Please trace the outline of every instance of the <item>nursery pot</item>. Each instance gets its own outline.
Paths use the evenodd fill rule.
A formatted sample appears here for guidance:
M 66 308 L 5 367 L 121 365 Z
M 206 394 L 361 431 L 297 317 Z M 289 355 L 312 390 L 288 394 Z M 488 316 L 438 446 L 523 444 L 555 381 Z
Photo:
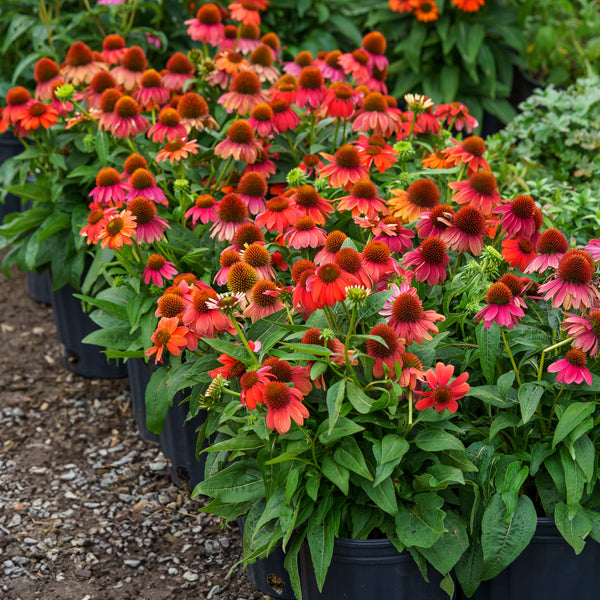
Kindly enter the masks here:
M 138 430 L 139 436 L 146 441 L 159 442 L 159 436 L 149 431 L 146 425 L 146 415 L 145 396 L 146 388 L 151 376 L 151 370 L 148 364 L 141 358 L 129 358 L 126 363 L 129 381 L 132 407 L 133 416 Z
M 86 377 L 107 378 L 127 377 L 127 366 L 114 360 L 109 362 L 99 346 L 84 344 L 81 339 L 99 328 L 81 306 L 81 301 L 72 295 L 76 292 L 71 286 L 67 285 L 55 291 L 51 291 L 51 298 L 58 337 L 61 347 L 62 360 L 66 367 L 72 372 Z
M 50 278 L 49 271 L 45 271 L 41 273 L 38 273 L 34 271 L 27 271 L 25 274 L 26 289 L 32 298 L 37 301 L 47 305 L 51 305 Z
M 600 596 L 600 544 L 589 538 L 583 551 L 577 556 L 572 548 L 562 537 L 555 525 L 553 518 L 539 518 L 535 534 L 530 543 L 514 562 L 492 580 L 483 582 L 472 597 L 475 600 L 535 600 L 539 598 L 546 600 L 597 600 Z
M 19 139 L 13 135 L 10 131 L 7 131 L 0 136 L 0 165 L 10 158 L 22 152 L 23 150 L 23 146 Z M 2 223 L 6 215 L 15 212 L 19 212 L 21 209 L 21 203 L 20 198 L 8 193 L 3 202 L 0 202 L 0 224 Z
M 441 577 L 433 569 L 429 568 L 430 584 L 424 580 L 410 554 L 406 552 L 400 553 L 388 539 L 358 540 L 340 538 L 335 540 L 332 560 L 327 574 L 322 592 L 318 591 L 309 549 L 306 543 L 301 547 L 299 566 L 303 600 L 365 600 L 369 599 L 402 600 L 448 600 L 448 595 L 439 588 Z

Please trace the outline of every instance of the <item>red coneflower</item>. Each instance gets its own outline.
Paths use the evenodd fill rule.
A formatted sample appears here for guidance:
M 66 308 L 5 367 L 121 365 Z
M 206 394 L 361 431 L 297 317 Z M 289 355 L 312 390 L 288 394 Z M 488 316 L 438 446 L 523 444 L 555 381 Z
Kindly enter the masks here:
M 166 66 L 166 71 L 163 75 L 163 86 L 168 89 L 178 93 L 182 92 L 187 82 L 194 79 L 193 72 L 193 67 L 186 55 L 181 52 L 175 52 L 168 60 Z
M 357 49 L 352 52 L 343 54 L 338 59 L 338 63 L 347 75 L 351 75 L 359 84 L 365 84 L 369 79 L 371 75 L 371 71 L 369 67 L 369 55 L 364 49 Z
M 523 237 L 531 239 L 537 228 L 535 217 L 536 209 L 535 203 L 532 197 L 528 195 L 518 195 L 514 200 L 494 209 L 494 213 L 501 215 L 501 225 L 507 236 L 512 238 Z
M 3 109 L 2 114 L 2 118 L 10 124 L 17 123 L 22 117 L 26 115 L 29 105 L 33 103 L 30 92 L 24 86 L 17 86 L 9 90 L 6 95 L 6 105 Z
M 303 68 L 298 77 L 298 91 L 296 99 L 296 105 L 300 108 L 306 108 L 310 110 L 315 110 L 319 108 L 325 96 L 326 90 L 322 73 L 317 67 L 312 66 L 308 66 Z
M 456 192 L 452 199 L 461 206 L 473 206 L 481 210 L 486 216 L 490 216 L 494 208 L 500 204 L 501 198 L 497 188 L 497 182 L 495 177 L 492 172 L 484 169 L 473 173 L 467 180 L 451 182 L 447 185 Z
M 249 69 L 255 72 L 258 76 L 261 82 L 267 82 L 271 84 L 275 83 L 280 78 L 280 71 L 274 66 L 275 58 L 274 53 L 270 46 L 262 43 L 251 52 L 249 59 Z
M 257 226 L 264 227 L 269 231 L 274 231 L 282 233 L 292 226 L 303 214 L 299 209 L 291 204 L 289 199 L 284 196 L 279 196 L 268 201 L 266 205 L 266 209 L 256 217 L 255 222 Z
M 165 349 L 170 353 L 176 356 L 180 354 L 187 345 L 186 335 L 188 331 L 187 327 L 179 326 L 179 317 L 165 318 L 161 318 L 155 331 L 151 338 L 154 345 L 144 353 L 149 357 L 155 354 L 155 364 L 162 361 L 162 355 Z
M 373 164 L 379 172 L 383 173 L 393 165 L 398 159 L 398 153 L 387 143 L 383 137 L 376 135 L 366 136 L 360 135 L 358 141 L 353 142 L 358 150 L 362 165 L 369 170 Z
M 373 376 L 380 378 L 386 376 L 384 365 L 387 367 L 387 377 L 395 378 L 396 368 L 401 368 L 403 364 L 402 359 L 405 348 L 392 328 L 385 324 L 379 324 L 372 328 L 368 335 L 381 337 L 384 341 L 385 345 L 377 340 L 373 339 L 366 339 L 366 345 L 367 355 L 375 358 L 375 363 L 373 367 Z
M 309 51 L 305 50 L 297 54 L 293 61 L 284 63 L 283 68 L 284 72 L 292 75 L 297 78 L 300 74 L 303 68 L 313 65 L 314 59 L 313 55 Z
M 239 160 L 250 164 L 256 161 L 262 147 L 260 142 L 254 138 L 254 131 L 247 121 L 243 120 L 238 120 L 230 125 L 226 133 L 226 139 L 222 141 L 215 147 L 214 151 L 216 155 L 222 158 L 227 158 L 232 155 L 235 160 Z
M 349 83 L 341 82 L 334 82 L 326 91 L 321 107 L 318 112 L 318 116 L 345 119 L 350 119 L 354 112 L 355 108 L 360 96 Z
M 288 361 L 274 357 L 269 357 L 263 361 L 263 367 L 269 367 L 271 375 L 279 382 L 289 384 L 296 388 L 304 395 L 308 394 L 313 387 L 310 378 L 310 369 L 306 366 L 292 366 Z
M 170 142 L 187 138 L 187 131 L 184 125 L 182 125 L 180 116 L 176 109 L 168 106 L 160 110 L 156 123 L 148 129 L 147 136 L 155 142 L 164 142 L 166 140 Z
M 393 286 L 393 294 L 385 303 L 383 309 L 378 313 L 386 318 L 387 323 L 404 342 L 408 346 L 415 342 L 420 345 L 425 340 L 431 340 L 439 331 L 434 322 L 445 321 L 445 317 L 432 310 L 423 311 L 422 302 L 418 296 L 417 291 L 405 282 L 398 286 Z
M 114 105 L 114 113 L 110 122 L 110 131 L 116 137 L 121 138 L 134 137 L 139 133 L 144 133 L 149 129 L 150 125 L 147 119 L 139 114 L 138 104 L 131 96 L 123 96 L 118 99 Z M 108 89 L 104 94 L 109 91 Z
M 594 358 L 598 357 L 600 341 L 600 309 L 594 308 L 583 315 L 579 315 L 572 313 L 565 313 L 565 317 L 562 324 L 562 328 L 568 336 L 572 336 L 574 339 L 572 343 L 573 347 L 578 348 L 588 353 Z
M 414 353 L 404 352 L 401 356 L 402 362 L 403 364 L 402 371 L 398 380 L 398 384 L 403 388 L 407 388 L 414 391 L 420 383 L 421 380 L 423 380 L 425 372 L 421 361 Z
M 478 208 L 467 206 L 460 209 L 454 216 L 452 225 L 441 232 L 440 237 L 448 245 L 450 249 L 460 253 L 468 251 L 474 256 L 478 256 L 481 252 L 483 248 L 483 240 L 487 232 L 485 216 Z
M 285 384 L 280 382 L 270 382 L 265 386 L 264 395 L 264 400 L 268 410 L 266 420 L 267 427 L 271 430 L 277 429 L 278 433 L 283 435 L 289 431 L 292 420 L 302 427 L 305 419 L 309 417 L 309 411 L 302 403 L 302 393 L 297 388 L 289 387 Z
M 271 281 L 264 279 L 260 279 L 252 288 L 248 294 L 249 298 L 249 304 L 243 312 L 243 316 L 251 319 L 252 322 L 266 317 L 274 313 L 284 309 L 284 304 L 279 298 L 280 291 L 277 285 Z
M 423 178 L 411 184 L 406 190 L 394 189 L 391 190 L 392 197 L 388 201 L 388 207 L 392 215 L 397 217 L 408 223 L 414 221 L 424 212 L 433 210 L 439 203 L 440 197 L 440 192 L 436 184 L 431 179 Z
M 217 368 L 208 372 L 209 376 L 214 379 L 218 374 L 226 378 L 233 377 L 240 377 L 247 371 L 244 363 L 226 354 L 222 354 L 217 359 L 223 366 Z M 262 343 L 259 341 L 248 340 L 248 344 L 253 352 L 259 352 Z
M 122 36 L 117 34 L 109 34 L 104 39 L 102 43 L 102 51 L 99 53 L 103 61 L 109 65 L 115 65 L 119 63 L 126 51 L 126 43 Z
M 255 371 L 250 371 L 243 374 L 240 379 L 240 399 L 243 405 L 250 410 L 255 410 L 258 404 L 264 403 L 264 392 L 266 384 L 273 380 L 269 367 L 265 366 Z
M 163 191 L 156 185 L 156 181 L 154 176 L 151 172 L 144 168 L 137 168 L 132 174 L 128 181 L 123 184 L 127 192 L 126 201 L 130 201 L 137 196 L 143 196 L 159 204 L 168 205 L 168 201 Z
M 94 208 L 87 217 L 87 225 L 80 230 L 80 235 L 87 238 L 87 245 L 96 244 L 100 241 L 99 235 L 104 227 L 104 217 L 115 209 L 111 208 L 107 209 L 99 208 Z
M 383 94 L 376 92 L 370 92 L 364 99 L 362 108 L 357 111 L 353 123 L 353 131 L 359 131 L 363 132 L 372 131 L 373 134 L 387 138 L 397 132 L 402 122 L 399 109 L 389 106 Z
M 358 280 L 359 284 L 370 290 L 374 284 L 371 276 L 365 267 L 365 260 L 362 254 L 358 253 L 354 248 L 347 247 L 345 248 L 341 248 L 336 253 L 333 262 L 336 265 L 343 271 L 352 275 Z
M 142 274 L 142 279 L 147 285 L 151 282 L 158 287 L 163 287 L 163 278 L 166 280 L 171 280 L 177 273 L 174 263 L 168 261 L 160 254 L 151 254 L 148 258 Z
M 581 349 L 573 348 L 567 351 L 564 358 L 554 362 L 548 366 L 547 371 L 553 373 L 557 373 L 557 383 L 568 384 L 574 383 L 579 384 L 585 381 L 588 385 L 592 385 L 592 374 L 586 366 L 587 360 L 586 354 Z
M 459 9 L 465 12 L 475 12 L 479 10 L 485 4 L 485 0 L 452 0 L 452 3 Z
M 315 263 L 319 265 L 333 263 L 337 252 L 341 249 L 342 245 L 348 236 L 344 233 L 338 230 L 334 230 L 329 233 L 325 239 L 324 246 L 315 256 Z
M 235 329 L 229 317 L 217 309 L 213 308 L 208 304 L 209 300 L 214 300 L 218 299 L 217 294 L 212 288 L 206 287 L 199 288 L 193 285 L 191 295 L 188 299 L 184 298 L 185 304 L 185 310 L 182 318 L 185 325 L 186 325 L 200 337 L 215 337 L 218 333 L 225 332 L 235 333 Z
M 136 230 L 136 222 L 135 218 L 130 211 L 126 209 L 118 213 L 111 213 L 105 212 L 105 217 L 102 222 L 103 226 L 98 238 L 101 243 L 101 247 L 104 248 L 108 245 L 111 250 L 120 249 L 124 244 L 129 245 L 133 245 L 133 241 L 132 236 L 135 236 Z
M 372 240 L 365 245 L 361 254 L 363 261 L 363 266 L 374 284 L 382 279 L 392 273 L 399 273 L 400 267 L 396 259 L 391 256 L 391 252 L 388 246 L 382 241 Z
M 414 10 L 409 0 L 388 0 L 389 9 L 395 12 L 401 13 L 405 12 L 410 13 Z
M 171 227 L 164 218 L 158 216 L 155 203 L 150 199 L 143 196 L 136 196 L 128 202 L 127 208 L 136 219 L 136 238 L 139 243 L 151 243 L 161 240 L 166 229 Z
M 162 77 L 155 69 L 149 69 L 144 72 L 140 81 L 140 89 L 136 90 L 132 96 L 140 105 L 143 109 L 149 111 L 160 107 L 168 103 L 170 98 L 170 94 L 169 90 L 162 86 Z
M 284 100 L 289 105 L 295 102 L 297 97 L 298 83 L 297 78 L 290 74 L 283 74 L 276 84 L 271 89 L 271 100 Z
M 592 256 L 588 252 L 574 249 L 566 252 L 560 261 L 557 271 L 552 279 L 538 287 L 539 294 L 545 294 L 544 299 L 550 300 L 555 308 L 561 306 L 566 309 L 573 307 L 577 309 L 584 307 L 589 308 L 600 300 L 600 292 L 592 283 L 595 267 Z
M 492 171 L 489 165 L 483 157 L 486 151 L 486 146 L 484 140 L 478 136 L 471 136 L 464 139 L 462 142 L 444 150 L 444 155 L 447 165 L 454 166 L 461 164 L 467 165 L 468 169 L 467 174 L 469 175 L 481 169 Z
M 326 159 L 329 160 L 331 164 L 324 166 L 318 173 L 318 178 L 327 178 L 330 186 L 345 188 L 359 180 L 369 178 L 367 169 L 361 165 L 361 159 L 356 147 L 350 144 L 345 144 L 338 149 L 333 156 L 324 152 L 319 153 Z
M 224 26 L 222 23 L 222 17 L 220 9 L 214 3 L 207 3 L 200 7 L 196 14 L 196 18 L 187 20 L 183 23 L 188 26 L 187 33 L 192 40 L 212 45 L 217 47 L 225 35 Z
M 334 209 L 330 202 L 321 197 L 314 186 L 306 184 L 295 190 L 291 197 L 295 207 L 299 209 L 303 214 L 310 217 L 319 225 L 325 225 L 327 219 L 330 214 L 334 212 Z
M 202 96 L 194 92 L 188 92 L 179 97 L 177 104 L 177 110 L 181 118 L 181 122 L 186 128 L 188 133 L 194 128 L 201 132 L 204 129 L 220 129 L 214 118 L 210 116 L 208 104 Z
M 192 225 L 196 225 L 198 221 L 204 224 L 216 220 L 217 216 L 215 209 L 216 201 L 212 195 L 208 194 L 204 194 L 197 197 L 194 202 L 194 205 L 186 211 L 185 216 L 186 219 L 192 218 Z
M 309 216 L 301 216 L 284 234 L 283 239 L 286 244 L 294 248 L 299 249 L 310 247 L 315 248 L 322 246 L 326 238 L 326 233 L 324 229 L 319 228 L 314 220 Z
M 65 81 L 75 86 L 84 85 L 89 85 L 94 75 L 100 71 L 108 68 L 108 65 L 100 60 L 96 60 L 92 51 L 87 44 L 81 41 L 75 41 L 70 47 L 67 53 L 65 61 L 62 66 L 63 76 Z
M 525 268 L 536 256 L 534 247 L 530 240 L 522 237 L 519 237 L 515 239 L 508 239 L 502 240 L 502 255 L 512 268 L 519 268 L 523 273 Z
M 429 369 L 425 374 L 425 379 L 431 391 L 427 392 L 416 391 L 415 393 L 423 397 L 415 403 L 416 410 L 423 410 L 429 407 L 433 407 L 435 411 L 442 411 L 446 409 L 451 413 L 455 413 L 458 408 L 458 400 L 465 396 L 470 390 L 470 386 L 466 382 L 469 376 L 467 371 L 456 377 L 450 384 L 450 380 L 454 373 L 454 366 L 437 362 L 435 369 Z
M 249 221 L 248 210 L 247 206 L 243 199 L 237 194 L 233 193 L 229 193 L 222 198 L 217 205 L 216 209 L 217 217 L 211 229 L 211 237 L 217 236 L 217 241 L 232 241 L 237 230 L 241 225 Z
M 61 81 L 60 69 L 59 65 L 53 60 L 47 57 L 41 57 L 36 63 L 34 69 L 34 78 L 37 85 L 33 96 L 38 100 L 46 102 L 52 100 L 52 84 L 57 81 Z
M 284 133 L 289 130 L 294 130 L 300 122 L 300 118 L 296 112 L 291 107 L 289 102 L 281 98 L 277 99 L 272 99 L 269 104 L 273 113 L 272 119 L 278 134 L 279 133 Z
M 125 190 L 121 181 L 120 175 L 118 171 L 112 167 L 108 167 L 100 169 L 96 177 L 96 187 L 88 194 L 92 198 L 94 203 L 104 206 L 121 206 L 125 200 Z
M 491 285 L 486 294 L 486 307 L 480 311 L 473 317 L 475 321 L 479 321 L 483 319 L 484 325 L 484 329 L 488 329 L 494 322 L 511 330 L 520 320 L 525 314 L 523 309 L 526 305 L 525 301 L 517 295 L 514 295 L 508 285 L 499 281 Z
M 418 248 L 405 254 L 403 260 L 402 266 L 405 268 L 415 267 L 414 274 L 417 281 L 425 281 L 432 286 L 442 283 L 446 279 L 449 260 L 446 244 L 439 237 L 429 237 L 420 244 Z
M 440 104 L 435 107 L 434 114 L 441 125 L 447 123 L 449 130 L 453 128 L 459 132 L 465 129 L 466 133 L 470 134 L 479 124 L 477 120 L 473 116 L 469 114 L 468 108 L 463 104 L 459 102 L 452 102 L 448 104 Z
M 341 212 L 347 210 L 351 210 L 353 217 L 364 215 L 368 218 L 376 218 L 381 214 L 387 214 L 388 210 L 385 201 L 377 195 L 377 188 L 370 180 L 366 179 L 357 181 L 352 187 L 349 195 L 340 198 L 336 209 Z
M 346 287 L 360 284 L 355 276 L 344 271 L 335 264 L 331 263 L 318 267 L 313 275 L 307 278 L 306 285 L 306 289 L 311 295 L 318 308 L 322 308 L 325 306 L 332 306 L 336 303 L 346 298 Z
M 54 125 L 58 122 L 58 113 L 51 105 L 45 104 L 36 100 L 34 100 L 28 104 L 21 117 L 18 123 L 25 131 L 37 130 L 40 126 L 44 129 L 47 129 Z

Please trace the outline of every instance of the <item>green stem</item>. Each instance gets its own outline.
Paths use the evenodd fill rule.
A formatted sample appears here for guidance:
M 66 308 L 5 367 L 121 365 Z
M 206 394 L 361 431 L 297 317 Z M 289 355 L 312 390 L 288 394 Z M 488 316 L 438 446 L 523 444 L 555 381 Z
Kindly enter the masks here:
M 500 332 L 501 330 L 501 335 L 510 360 L 516 377 L 517 384 L 521 387 L 521 381 L 518 369 L 511 351 L 503 328 L 501 327 Z
M 546 435 L 550 430 L 551 426 L 551 422 L 554 415 L 556 405 L 564 389 L 566 384 L 563 383 L 563 384 L 557 395 L 555 397 L 552 405 L 550 411 L 547 422 L 547 426 L 544 435 Z
M 240 326 L 233 317 L 231 320 L 243 344 L 251 358 L 253 362 L 253 367 L 258 367 L 260 363 L 259 362 L 256 356 L 250 347 L 248 342 Z
M 337 140 L 340 124 L 340 117 L 336 118 L 336 125 L 333 140 L 333 152 L 335 152 L 337 148 Z
M 336 321 L 332 311 L 330 307 L 324 305 L 323 309 L 328 321 L 330 327 L 333 331 L 337 331 L 338 329 Z
M 543 372 L 544 361 L 546 353 L 558 348 L 569 343 L 573 341 L 573 336 L 561 341 L 548 347 L 543 350 L 541 355 L 539 369 L 538 367 L 537 381 L 541 381 L 541 379 Z
M 356 318 L 357 308 L 354 304 L 352 311 L 349 324 L 348 330 L 345 341 L 344 348 L 344 354 L 346 366 L 355 384 L 359 387 L 361 387 L 360 383 L 355 373 L 351 363 L 349 354 L 350 342 L 354 328 Z
M 294 158 L 295 164 L 298 165 L 300 161 L 297 154 L 292 140 L 290 136 L 289 129 L 286 133 L 288 142 L 290 147 L 290 149 Z
M 216 182 L 215 183 L 214 189 L 218 190 L 219 186 L 233 159 L 233 157 L 229 156 L 222 171 L 219 176 Z
M 408 396 L 408 421 L 409 429 L 412 428 L 413 422 L 413 391 L 410 387 L 409 389 Z

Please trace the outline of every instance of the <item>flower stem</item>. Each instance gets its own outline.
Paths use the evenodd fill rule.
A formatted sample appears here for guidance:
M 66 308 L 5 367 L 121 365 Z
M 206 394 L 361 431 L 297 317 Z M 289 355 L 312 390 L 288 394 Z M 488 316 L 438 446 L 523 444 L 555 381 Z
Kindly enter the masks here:
M 412 428 L 413 422 L 413 391 L 410 387 L 408 393 L 408 422 L 409 428 Z
M 221 182 L 231 163 L 234 157 L 230 156 L 229 156 L 222 171 L 219 176 L 216 182 L 215 181 L 214 189 L 218 190 Z
M 501 330 L 501 335 L 510 360 L 516 377 L 517 384 L 521 387 L 521 381 L 518 368 L 516 364 L 509 345 L 503 328 L 501 327 L 500 332 Z
M 239 324 L 233 317 L 231 320 L 242 342 L 253 362 L 253 367 L 259 367 L 259 362 L 256 356 L 250 347 L 248 342 Z
M 292 140 L 289 131 L 286 132 L 286 133 L 291 152 L 294 158 L 295 164 L 298 165 L 299 163 L 298 155 L 297 154 Z
M 541 379 L 543 372 L 544 361 L 546 352 L 551 351 L 569 343 L 573 341 L 574 337 L 569 337 L 564 340 L 548 347 L 543 350 L 541 355 L 539 369 L 538 367 L 537 381 L 541 381 Z
M 337 140 L 340 124 L 340 117 L 336 118 L 336 125 L 333 140 L 333 152 L 335 152 L 337 148 Z
M 557 395 L 555 397 L 548 416 L 547 425 L 544 435 L 545 435 L 550 431 L 552 419 L 554 415 L 556 405 L 557 405 L 558 400 L 562 394 L 566 384 L 563 383 L 563 384 Z

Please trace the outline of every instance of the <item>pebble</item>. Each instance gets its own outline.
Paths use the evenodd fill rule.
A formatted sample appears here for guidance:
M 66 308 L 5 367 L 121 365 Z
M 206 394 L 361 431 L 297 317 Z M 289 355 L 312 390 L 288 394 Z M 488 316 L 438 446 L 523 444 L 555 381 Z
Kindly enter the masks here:
M 222 589 L 220 585 L 215 585 L 215 586 L 211 588 L 210 592 L 208 593 L 207 600 L 210 600 L 216 596 L 221 590 Z
M 183 575 L 184 579 L 189 582 L 193 582 L 197 581 L 199 577 L 198 574 L 194 573 L 190 571 L 186 571 Z
M 123 561 L 125 565 L 126 565 L 132 568 L 136 568 L 140 566 L 141 562 L 140 560 L 136 560 L 128 559 Z

